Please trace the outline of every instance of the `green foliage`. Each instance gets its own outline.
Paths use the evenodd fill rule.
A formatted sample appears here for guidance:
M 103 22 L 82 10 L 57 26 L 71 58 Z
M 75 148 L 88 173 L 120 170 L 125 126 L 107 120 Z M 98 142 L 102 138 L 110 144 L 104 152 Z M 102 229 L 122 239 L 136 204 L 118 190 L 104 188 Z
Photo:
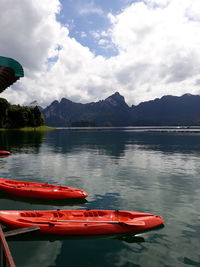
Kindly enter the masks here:
M 10 105 L 7 101 L 6 99 L 0 98 L 0 128 L 3 128 L 5 126 L 6 122 L 7 114 L 7 110 L 9 109 Z
M 19 129 L 20 131 L 31 132 L 31 131 L 38 132 L 43 132 L 51 130 L 54 130 L 55 128 L 44 125 L 43 126 L 31 127 L 24 127 Z
M 33 107 L 24 106 L 16 105 L 12 105 L 7 102 L 8 101 L 0 97 L 0 128 L 13 128 L 32 127 L 36 127 L 40 126 L 44 124 L 44 120 L 42 115 L 38 107 L 37 106 Z

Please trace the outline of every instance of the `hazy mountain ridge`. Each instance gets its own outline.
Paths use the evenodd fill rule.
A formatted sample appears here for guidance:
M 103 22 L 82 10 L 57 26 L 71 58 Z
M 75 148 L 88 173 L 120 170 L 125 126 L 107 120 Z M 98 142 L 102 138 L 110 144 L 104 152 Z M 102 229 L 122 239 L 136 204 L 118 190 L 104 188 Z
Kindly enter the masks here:
M 45 123 L 50 126 L 122 126 L 163 125 L 200 125 L 200 96 L 198 95 L 185 94 L 181 97 L 169 95 L 165 96 L 141 103 L 136 106 L 129 107 L 126 103 L 124 97 L 117 92 L 103 100 L 102 100 L 85 104 L 80 103 L 76 103 L 65 98 L 62 98 L 60 102 L 56 100 L 44 109 L 42 111 L 45 119 Z

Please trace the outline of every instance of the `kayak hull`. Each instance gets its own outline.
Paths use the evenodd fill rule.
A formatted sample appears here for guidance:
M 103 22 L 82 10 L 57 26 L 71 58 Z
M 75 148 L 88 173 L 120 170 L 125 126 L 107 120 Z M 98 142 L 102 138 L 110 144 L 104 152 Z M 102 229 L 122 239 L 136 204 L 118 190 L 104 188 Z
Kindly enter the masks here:
M 3 155 L 3 156 L 10 155 L 10 152 L 8 151 L 0 151 L 0 156 Z
M 78 189 L 70 187 L 55 185 L 42 183 L 38 183 L 21 181 L 17 181 L 9 179 L 0 178 L 0 190 L 4 191 L 6 193 L 17 196 L 26 198 L 47 199 L 52 199 L 56 200 L 63 199 L 81 198 L 86 198 L 88 195 L 85 191 Z
M 106 235 L 143 232 L 154 228 L 163 224 L 164 223 L 164 219 L 156 215 L 145 213 L 126 211 L 98 210 L 49 210 L 47 211 L 0 211 L 0 220 L 1 224 L 13 229 L 28 227 L 35 225 L 40 227 L 39 233 L 43 234 L 52 235 L 91 235 Z

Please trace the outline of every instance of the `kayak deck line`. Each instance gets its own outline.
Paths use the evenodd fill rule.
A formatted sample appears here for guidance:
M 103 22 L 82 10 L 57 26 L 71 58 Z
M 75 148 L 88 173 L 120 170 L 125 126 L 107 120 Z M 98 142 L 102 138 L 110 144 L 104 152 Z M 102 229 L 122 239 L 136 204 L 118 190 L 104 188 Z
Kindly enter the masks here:
M 46 224 L 56 224 L 58 222 L 82 223 L 100 223 L 117 224 L 125 224 L 133 226 L 144 226 L 145 224 L 145 222 L 141 220 L 125 221 L 109 221 L 91 220 L 52 220 L 54 219 L 45 221 L 38 220 L 36 219 L 32 221 L 30 220 L 23 219 L 19 219 L 19 220 L 25 222 L 34 223 L 41 224 L 39 223 Z
M 22 185 L 15 185 L 4 183 L 2 183 L 3 185 L 15 188 L 27 188 L 25 189 L 32 188 L 47 189 L 56 190 L 60 190 L 60 191 L 62 190 L 70 192 L 77 191 L 82 191 L 78 189 L 76 189 L 74 190 L 62 187 L 61 189 L 58 185 L 57 189 L 55 186 L 55 188 L 52 186 L 53 187 L 49 186 L 50 187 L 46 186 L 47 187 L 41 186 L 35 186 L 26 184 Z

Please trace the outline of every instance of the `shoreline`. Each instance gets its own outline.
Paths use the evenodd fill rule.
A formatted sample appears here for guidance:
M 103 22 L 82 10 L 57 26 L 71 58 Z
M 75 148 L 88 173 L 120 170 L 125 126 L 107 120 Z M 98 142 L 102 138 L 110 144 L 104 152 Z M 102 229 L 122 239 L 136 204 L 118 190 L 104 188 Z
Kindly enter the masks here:
M 4 128 L 0 128 L 0 131 L 44 131 L 55 130 L 55 129 L 54 127 L 46 126 L 40 126 L 36 127 L 30 127 L 16 128 L 10 129 Z
M 60 130 L 77 131 L 115 131 L 134 132 L 147 132 L 154 133 L 152 132 L 163 133 L 200 133 L 200 126 L 183 127 L 175 126 L 132 126 L 129 126 L 125 127 L 55 127 L 56 130 Z
M 200 126 L 194 126 L 188 127 L 182 126 L 184 127 L 174 126 L 128 126 L 122 127 L 124 126 L 112 127 L 100 127 L 102 126 L 96 127 L 54 127 L 48 126 L 44 125 L 46 126 L 33 127 L 13 128 L 14 129 L 0 128 L 0 131 L 37 131 L 41 131 L 58 130 L 79 131 L 114 131 L 135 132 L 142 132 L 151 133 L 155 132 L 160 133 L 200 133 Z

